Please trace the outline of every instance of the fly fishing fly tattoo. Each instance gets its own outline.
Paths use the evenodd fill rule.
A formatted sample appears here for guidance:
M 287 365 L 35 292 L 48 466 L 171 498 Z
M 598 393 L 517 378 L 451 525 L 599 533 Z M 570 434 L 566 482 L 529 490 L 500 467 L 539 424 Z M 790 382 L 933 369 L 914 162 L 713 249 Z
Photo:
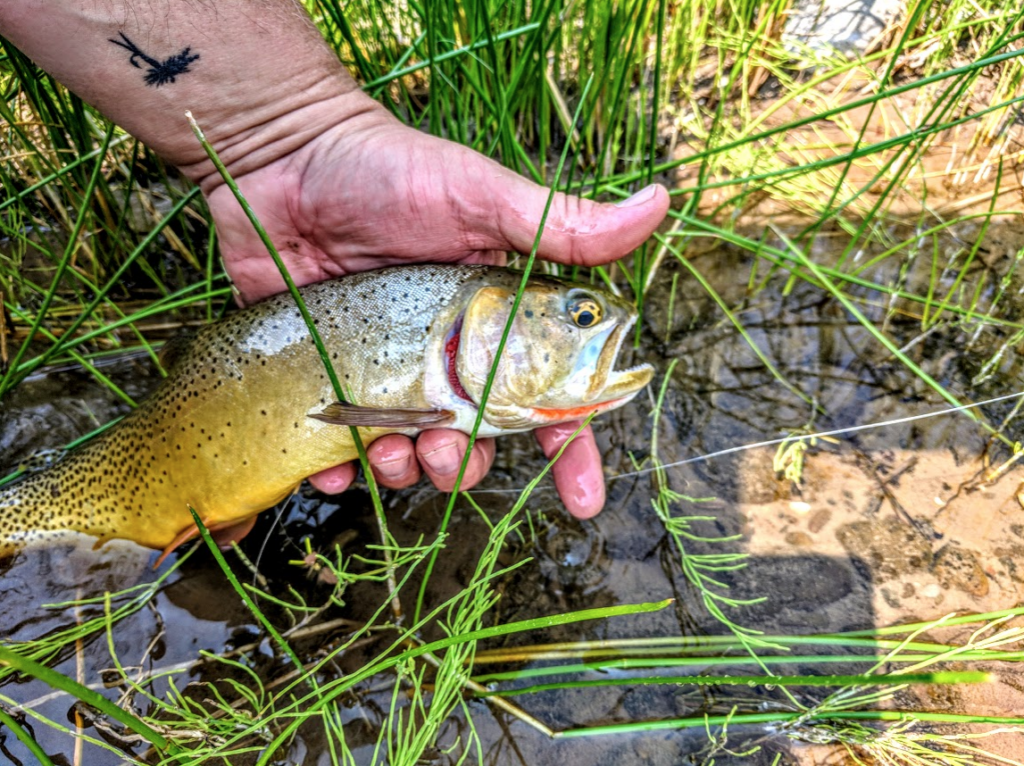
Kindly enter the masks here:
M 191 54 L 191 47 L 186 47 L 180 52 L 162 61 L 150 57 L 135 45 L 123 32 L 118 32 L 121 40 L 110 38 L 109 41 L 131 52 L 129 63 L 136 68 L 142 68 L 138 60 L 140 59 L 148 66 L 144 78 L 146 84 L 156 87 L 175 82 L 177 77 L 190 71 L 190 65 L 200 58 L 199 54 Z

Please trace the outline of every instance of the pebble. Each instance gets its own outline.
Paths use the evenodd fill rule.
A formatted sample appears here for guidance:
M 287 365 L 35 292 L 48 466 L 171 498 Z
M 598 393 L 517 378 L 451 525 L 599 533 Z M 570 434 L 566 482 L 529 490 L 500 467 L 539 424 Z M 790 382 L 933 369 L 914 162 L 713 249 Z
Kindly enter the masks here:
M 942 588 L 936 583 L 932 583 L 921 588 L 920 595 L 925 598 L 935 598 L 942 594 Z

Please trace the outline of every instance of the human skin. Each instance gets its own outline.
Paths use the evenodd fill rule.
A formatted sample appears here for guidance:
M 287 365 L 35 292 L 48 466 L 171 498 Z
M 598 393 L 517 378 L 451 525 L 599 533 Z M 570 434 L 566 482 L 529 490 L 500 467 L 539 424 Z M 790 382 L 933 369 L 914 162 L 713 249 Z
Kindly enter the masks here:
M 222 0 L 217 2 L 21 0 L 0 4 L 0 33 L 73 91 L 168 160 L 203 189 L 216 226 L 222 257 L 243 304 L 283 291 L 284 283 L 241 209 L 193 135 L 183 113 L 191 111 L 280 252 L 294 281 L 300 285 L 367 269 L 411 262 L 504 263 L 507 251 L 530 251 L 550 192 L 466 147 L 407 128 L 361 91 L 320 36 L 303 9 L 291 0 Z M 537 256 L 560 263 L 591 266 L 619 259 L 646 240 L 668 212 L 668 192 L 656 184 L 615 205 L 556 194 L 545 225 Z M 397 489 L 417 482 L 422 469 L 440 490 L 452 490 L 469 438 L 459 431 L 437 430 L 422 433 L 416 441 L 395 434 L 372 443 L 367 453 L 378 482 Z M 601 511 L 605 497 L 600 457 L 592 431 L 587 427 L 567 448 L 553 469 L 555 484 L 569 512 L 583 519 Z M 470 488 L 484 476 L 494 458 L 494 444 L 486 439 L 475 443 L 461 487 Z M 340 493 L 355 479 L 356 467 L 349 462 L 309 478 L 321 490 Z M 545 454 L 552 457 L 577 428 L 579 423 L 542 428 L 535 432 Z

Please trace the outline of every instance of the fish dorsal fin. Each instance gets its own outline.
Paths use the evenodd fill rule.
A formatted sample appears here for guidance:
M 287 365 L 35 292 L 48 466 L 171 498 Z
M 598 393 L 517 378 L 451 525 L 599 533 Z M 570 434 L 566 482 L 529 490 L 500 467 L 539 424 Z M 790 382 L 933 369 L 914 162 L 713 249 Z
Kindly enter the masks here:
M 166 341 L 158 353 L 158 360 L 165 370 L 171 369 L 190 347 L 197 333 L 196 329 L 183 329 Z
M 448 410 L 402 408 L 380 408 L 366 407 L 340 402 L 336 402 L 327 406 L 321 412 L 308 415 L 315 420 L 335 425 L 363 427 L 396 428 L 415 428 L 444 427 L 452 425 L 455 421 L 455 414 Z

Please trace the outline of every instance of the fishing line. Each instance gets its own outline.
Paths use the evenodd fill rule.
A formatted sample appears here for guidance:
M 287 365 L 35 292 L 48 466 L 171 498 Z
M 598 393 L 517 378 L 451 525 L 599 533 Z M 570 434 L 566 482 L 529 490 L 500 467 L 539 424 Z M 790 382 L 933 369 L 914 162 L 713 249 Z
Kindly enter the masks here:
M 733 447 L 686 459 L 625 473 L 607 477 L 609 483 L 620 479 L 645 475 L 661 469 L 667 469 L 703 461 L 709 461 L 715 458 L 744 451 L 783 444 L 840 435 L 933 418 L 1010 400 L 1024 398 L 1024 391 L 935 411 L 876 423 L 858 425 L 801 435 L 795 435 Z M 471 490 L 472 494 L 521 492 L 521 489 L 484 489 L 482 490 Z
M 876 423 L 858 425 L 803 435 L 795 435 L 733 447 L 683 460 L 609 477 L 608 481 L 647 474 L 660 469 L 666 469 L 702 461 L 707 461 L 717 457 L 752 449 L 851 433 L 932 418 L 1013 399 L 1024 398 L 1024 391 L 945 409 Z

